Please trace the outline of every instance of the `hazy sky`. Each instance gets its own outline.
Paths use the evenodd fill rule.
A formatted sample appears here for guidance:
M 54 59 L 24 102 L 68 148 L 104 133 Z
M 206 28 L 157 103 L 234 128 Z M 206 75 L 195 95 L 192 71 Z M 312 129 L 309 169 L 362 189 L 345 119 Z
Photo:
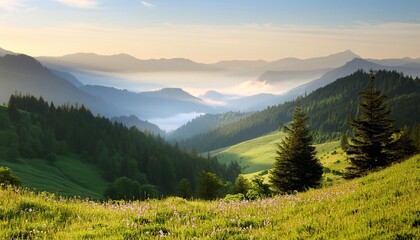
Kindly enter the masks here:
M 144 0 L 0 0 L 0 47 L 17 52 L 21 52 L 35 56 L 56 56 L 78 52 L 94 52 L 100 54 L 128 53 L 140 59 L 182 57 L 201 62 L 215 62 L 219 60 L 238 59 L 258 59 L 273 60 L 288 57 L 306 58 L 329 54 L 350 49 L 365 58 L 420 57 L 420 0 L 344 0 L 324 1 L 308 0 L 304 1 L 292 0 Z

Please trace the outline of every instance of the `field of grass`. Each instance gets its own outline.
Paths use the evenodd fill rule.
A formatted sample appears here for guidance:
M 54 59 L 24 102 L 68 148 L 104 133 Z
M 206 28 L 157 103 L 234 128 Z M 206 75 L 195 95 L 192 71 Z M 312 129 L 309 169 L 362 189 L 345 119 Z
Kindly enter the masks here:
M 270 169 L 274 166 L 274 161 L 276 154 L 277 145 L 286 134 L 281 132 L 275 132 L 270 134 L 244 142 L 238 144 L 227 148 L 211 152 L 212 155 L 216 155 L 221 163 L 228 163 L 232 161 L 237 161 L 244 169 L 244 176 L 249 179 L 253 178 L 255 175 L 263 173 Z M 344 153 L 339 146 L 339 141 L 334 141 L 315 145 L 317 152 L 317 156 L 325 168 L 327 168 L 324 174 L 324 180 L 325 184 L 330 184 L 338 182 L 342 180 L 341 174 L 348 165 L 345 159 Z M 264 174 L 266 181 L 268 176 L 269 175 Z
M 39 159 L 20 159 L 15 162 L 11 162 L 0 160 L 0 166 L 6 166 L 12 169 L 12 173 L 20 179 L 23 186 L 36 189 L 39 191 L 45 191 L 65 196 L 74 196 L 87 197 L 97 199 L 101 199 L 103 198 L 102 194 L 108 183 L 104 180 L 102 178 L 97 168 L 92 165 L 81 161 L 76 158 L 67 156 L 59 156 L 55 162 L 51 163 L 45 160 Z
M 33 238 L 50 239 L 152 239 L 163 237 L 170 239 L 341 239 L 420 239 L 420 233 L 420 178 L 420 154 L 406 161 L 362 178 L 337 184 L 331 187 L 290 195 L 255 201 L 188 201 L 178 198 L 137 202 L 102 203 L 77 199 L 69 199 L 55 198 L 47 194 L 35 194 L 27 191 L 8 188 L 0 190 L 0 239 L 29 239 Z
M 286 134 L 281 132 L 276 132 L 267 135 L 240 143 L 230 147 L 226 148 L 219 152 L 216 151 L 212 153 L 216 155 L 221 163 L 228 163 L 234 161 L 236 161 L 244 168 L 243 173 L 252 173 L 257 172 L 262 170 L 271 169 L 273 165 L 275 154 L 276 145 Z

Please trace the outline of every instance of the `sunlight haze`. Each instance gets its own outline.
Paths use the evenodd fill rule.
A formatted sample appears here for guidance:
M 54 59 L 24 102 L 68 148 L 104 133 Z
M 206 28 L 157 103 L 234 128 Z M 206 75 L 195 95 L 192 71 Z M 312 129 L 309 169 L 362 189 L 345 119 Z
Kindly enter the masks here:
M 350 49 L 364 58 L 387 58 L 420 57 L 420 19 L 418 15 L 420 5 L 419 1 L 352 1 L 351 3 L 323 1 L 173 1 L 152 0 L 148 1 L 127 0 L 123 1 L 95 0 L 46 0 L 38 1 L 18 0 L 14 1 L 2 0 L 0 4 L 0 29 L 2 33 L 0 44 L 4 48 L 36 56 L 59 56 L 79 52 L 92 52 L 105 55 L 126 53 L 141 59 L 152 59 L 182 57 L 205 63 L 212 63 L 223 60 L 243 59 L 252 60 L 261 59 L 270 61 L 288 57 L 307 58 L 321 56 Z

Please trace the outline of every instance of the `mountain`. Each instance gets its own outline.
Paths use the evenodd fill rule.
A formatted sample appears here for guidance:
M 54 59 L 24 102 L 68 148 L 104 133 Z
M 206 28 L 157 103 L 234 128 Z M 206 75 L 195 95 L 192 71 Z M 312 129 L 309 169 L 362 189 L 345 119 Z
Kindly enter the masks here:
M 145 132 L 149 132 L 157 136 L 159 135 L 163 137 L 166 133 L 162 130 L 156 125 L 147 121 L 141 120 L 137 117 L 133 115 L 130 116 L 128 116 L 114 117 L 110 119 L 113 122 L 118 122 L 129 128 L 134 126 L 135 127 L 140 130 Z
M 107 116 L 112 116 L 115 114 L 121 115 L 125 112 L 122 108 L 118 108 L 106 103 L 98 98 L 82 91 L 68 81 L 60 77 L 57 72 L 53 72 L 44 66 L 39 62 L 33 58 L 25 55 L 7 55 L 0 58 L 0 82 L 2 87 L 0 89 L 0 102 L 7 103 L 11 94 L 18 92 L 25 94 L 30 94 L 36 96 L 42 96 L 45 100 L 52 101 L 57 105 L 69 103 L 76 104 L 74 103 L 83 104 L 91 109 L 94 113 L 98 113 Z
M 111 103 L 118 106 L 122 106 L 137 116 L 143 119 L 169 117 L 181 113 L 199 112 L 210 113 L 215 111 L 215 109 L 207 104 L 202 100 L 193 96 L 179 88 L 166 88 L 156 91 L 135 93 L 127 90 L 121 90 L 111 87 L 88 85 L 86 85 L 79 88 L 83 91 L 99 98 L 106 102 Z
M 420 76 L 420 66 L 413 64 L 414 65 L 396 66 L 387 66 L 381 65 L 359 58 L 355 58 L 344 65 L 338 68 L 332 70 L 326 73 L 318 79 L 312 81 L 290 90 L 286 94 L 282 95 L 284 100 L 291 100 L 300 95 L 311 92 L 328 84 L 334 81 L 339 78 L 347 76 L 353 73 L 358 70 L 368 71 L 371 69 L 376 71 L 380 70 L 395 71 L 400 72 L 406 75 L 415 77 Z
M 380 65 L 389 66 L 403 66 L 410 63 L 420 63 L 420 59 L 419 58 L 415 59 L 407 57 L 406 58 L 396 59 L 366 59 L 366 60 Z
M 327 69 L 335 68 L 343 65 L 347 62 L 355 58 L 360 57 L 348 49 L 347 51 L 337 53 L 326 56 L 305 59 L 293 58 L 286 58 L 268 62 L 269 61 L 258 60 L 252 61 L 243 60 L 221 61 L 211 65 L 213 66 L 224 69 L 228 71 L 250 73 L 255 72 L 259 72 L 259 76 L 260 75 L 268 71 L 293 71 L 297 72 L 302 71 L 316 70 Z
M 176 71 L 215 71 L 220 69 L 207 65 L 194 62 L 188 59 L 181 58 L 165 59 L 159 59 L 141 60 L 127 54 L 105 55 L 100 55 L 92 53 L 78 53 L 57 57 L 38 57 L 37 59 L 41 61 L 44 64 L 53 68 L 62 69 L 71 69 L 107 72 L 153 72 Z
M 366 88 L 368 83 L 368 74 L 362 71 L 357 71 L 350 75 L 339 79 L 314 91 L 308 95 L 302 98 L 301 102 L 310 119 L 309 125 L 314 133 L 315 140 L 319 142 L 338 139 L 344 133 L 349 130 L 348 121 L 356 116 L 359 92 Z M 295 104 L 294 100 L 275 106 L 269 107 L 262 111 L 253 114 L 240 120 L 216 129 L 209 132 L 194 136 L 184 141 L 180 141 L 179 144 L 189 149 L 194 148 L 202 152 L 216 149 L 228 146 L 266 134 L 279 129 L 280 124 L 290 122 Z M 377 89 L 382 90 L 387 97 L 387 102 L 392 112 L 392 116 L 395 120 L 398 127 L 406 126 L 411 127 L 417 124 L 420 120 L 420 108 L 417 106 L 420 101 L 420 79 L 408 77 L 395 71 L 379 70 L 376 75 L 376 85 Z
M 335 68 L 341 66 L 347 62 L 355 58 L 359 58 L 359 56 L 349 50 L 337 53 L 326 56 L 305 59 L 289 58 L 278 60 L 270 63 L 262 67 L 267 70 L 282 71 L 304 71 L 322 69 Z
M 3 49 L 4 48 L 0 48 L 0 57 L 2 57 L 6 55 L 13 55 L 16 53 Z
M 233 98 L 237 98 L 240 96 L 231 94 L 225 94 L 218 92 L 214 90 L 210 90 L 201 95 L 199 97 L 203 99 L 209 99 L 215 101 L 223 101 L 228 100 Z

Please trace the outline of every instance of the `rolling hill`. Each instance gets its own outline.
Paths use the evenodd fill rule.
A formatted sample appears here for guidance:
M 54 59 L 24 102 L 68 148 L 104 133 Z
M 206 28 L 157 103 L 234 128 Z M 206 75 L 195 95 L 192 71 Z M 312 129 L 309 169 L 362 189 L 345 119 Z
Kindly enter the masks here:
M 114 238 L 155 239 L 163 236 L 167 239 L 191 239 L 195 238 L 234 239 L 302 239 L 308 238 L 315 239 L 416 239 L 420 238 L 419 227 L 419 204 L 418 183 L 420 154 L 400 163 L 396 164 L 386 169 L 352 181 L 347 181 L 333 186 L 306 192 L 253 201 L 188 201 L 178 198 L 170 198 L 163 200 L 105 203 L 73 199 L 60 199 L 47 194 L 36 194 L 26 191 L 0 187 L 0 239 L 28 238 L 83 239 L 87 238 L 106 239 Z
M 358 71 L 346 77 L 341 78 L 326 86 L 316 90 L 310 94 L 302 98 L 302 103 L 310 119 L 309 124 L 312 130 L 315 134 L 315 139 L 319 142 L 324 142 L 329 140 L 338 139 L 342 134 L 349 130 L 348 121 L 356 116 L 358 99 L 358 93 L 364 89 L 367 85 L 367 74 L 361 71 Z M 229 124 L 206 133 L 196 135 L 191 138 L 184 141 L 180 141 L 179 144 L 190 149 L 195 148 L 199 151 L 204 152 L 236 144 L 269 133 L 278 129 L 281 123 L 286 123 L 290 121 L 295 102 L 294 101 L 266 108 L 234 123 Z M 409 126 L 413 126 L 419 122 L 420 116 L 420 111 L 416 104 L 420 101 L 420 79 L 407 77 L 397 72 L 381 71 L 377 71 L 377 88 L 385 92 L 383 93 L 388 96 L 387 102 L 392 110 L 392 116 L 396 121 L 397 127 Z
M 217 150 L 211 152 L 211 156 L 216 156 L 221 163 L 227 164 L 231 162 L 236 161 L 243 169 L 243 174 L 249 174 L 271 169 L 274 165 L 274 161 L 276 154 L 277 144 L 279 144 L 286 134 L 283 132 L 274 132 L 266 135 Z M 330 169 L 343 171 L 347 163 L 344 162 L 345 157 L 339 147 L 339 141 L 334 141 L 313 145 L 316 147 L 317 155 L 324 167 L 330 168 Z M 341 163 L 336 163 L 337 160 L 342 161 Z

